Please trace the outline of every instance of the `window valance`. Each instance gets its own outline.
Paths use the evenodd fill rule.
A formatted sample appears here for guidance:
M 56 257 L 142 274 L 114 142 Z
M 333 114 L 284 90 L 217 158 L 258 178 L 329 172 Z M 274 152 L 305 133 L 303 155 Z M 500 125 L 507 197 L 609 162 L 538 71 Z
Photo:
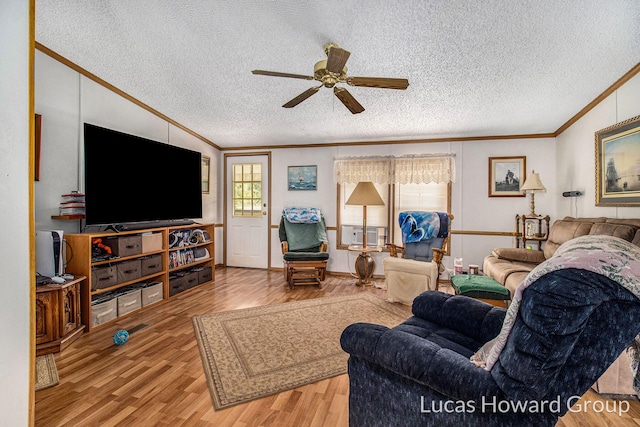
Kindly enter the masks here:
M 392 156 L 362 157 L 348 157 L 334 159 L 334 181 L 341 184 L 350 183 L 354 184 L 363 181 L 369 181 L 380 184 L 398 183 L 402 184 L 413 183 L 442 183 L 455 182 L 455 154 L 433 154 L 429 155 L 411 155 L 399 157 Z

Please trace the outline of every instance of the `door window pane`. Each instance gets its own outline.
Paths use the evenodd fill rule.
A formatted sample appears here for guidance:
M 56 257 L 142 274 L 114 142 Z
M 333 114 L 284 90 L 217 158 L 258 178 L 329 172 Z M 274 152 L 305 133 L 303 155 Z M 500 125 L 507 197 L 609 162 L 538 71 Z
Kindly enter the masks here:
M 260 217 L 262 204 L 262 177 L 261 164 L 247 163 L 242 164 L 232 164 L 233 210 L 233 216 L 252 217 Z

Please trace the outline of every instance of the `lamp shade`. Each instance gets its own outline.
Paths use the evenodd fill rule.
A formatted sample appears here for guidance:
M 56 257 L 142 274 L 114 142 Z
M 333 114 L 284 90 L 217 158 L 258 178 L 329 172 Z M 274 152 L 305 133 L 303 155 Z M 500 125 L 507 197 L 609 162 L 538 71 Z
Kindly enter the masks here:
M 540 179 L 539 174 L 532 170 L 532 172 L 528 175 L 526 180 L 520 189 L 521 191 L 540 192 L 546 192 L 546 188 L 543 184 Z
M 359 182 L 354 190 L 345 204 L 348 205 L 371 206 L 380 206 L 385 204 L 372 182 Z

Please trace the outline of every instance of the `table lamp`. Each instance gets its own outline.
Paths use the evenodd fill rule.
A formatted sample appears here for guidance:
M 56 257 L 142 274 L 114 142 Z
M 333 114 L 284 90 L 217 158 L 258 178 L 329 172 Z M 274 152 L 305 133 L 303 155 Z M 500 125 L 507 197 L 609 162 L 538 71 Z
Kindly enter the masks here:
M 527 176 L 526 180 L 520 189 L 520 191 L 529 192 L 531 196 L 531 200 L 530 207 L 531 210 L 530 215 L 535 216 L 534 193 L 542 193 L 546 192 L 546 187 L 542 183 L 540 179 L 539 174 L 532 170 L 532 172 Z
M 359 182 L 354 190 L 345 204 L 363 206 L 363 233 L 362 250 L 356 260 L 356 271 L 359 279 L 358 284 L 365 284 L 369 283 L 374 271 L 375 265 L 375 261 L 368 252 L 367 247 L 367 235 L 366 220 L 367 206 L 384 206 L 384 202 L 372 182 Z

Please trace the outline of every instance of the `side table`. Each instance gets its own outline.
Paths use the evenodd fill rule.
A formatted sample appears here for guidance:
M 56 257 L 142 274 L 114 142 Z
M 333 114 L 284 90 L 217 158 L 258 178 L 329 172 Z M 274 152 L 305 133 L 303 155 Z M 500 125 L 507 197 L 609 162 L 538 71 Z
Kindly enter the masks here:
M 375 261 L 369 252 L 381 252 L 382 248 L 377 246 L 373 247 L 371 246 L 363 247 L 359 245 L 349 245 L 348 250 L 352 252 L 360 252 L 355 263 L 355 269 L 358 279 L 355 285 L 362 286 L 371 285 L 373 275 L 375 268 Z
M 542 250 L 542 243 L 547 241 L 549 234 L 549 226 L 550 218 L 547 214 L 546 216 L 531 214 L 526 214 L 522 215 L 516 215 L 516 248 L 520 247 L 519 244 L 521 239 L 523 248 L 527 248 L 527 242 L 537 242 L 538 250 Z
M 53 284 L 36 287 L 36 305 L 35 309 L 36 319 L 35 323 L 36 337 L 36 356 L 57 352 L 61 351 L 82 335 L 85 326 L 81 324 L 80 301 L 80 285 L 87 277 L 81 276 L 62 284 Z

